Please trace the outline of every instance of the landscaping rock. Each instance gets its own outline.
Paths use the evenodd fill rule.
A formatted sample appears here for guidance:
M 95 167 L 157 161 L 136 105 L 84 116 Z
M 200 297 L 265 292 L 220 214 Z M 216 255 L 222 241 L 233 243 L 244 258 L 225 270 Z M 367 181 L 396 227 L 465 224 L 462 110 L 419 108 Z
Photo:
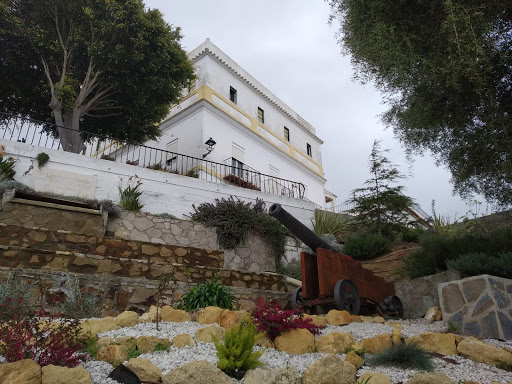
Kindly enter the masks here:
M 216 307 L 210 306 L 205 308 L 197 315 L 196 321 L 200 324 L 214 324 L 218 322 L 221 316 L 224 309 Z
M 190 314 L 183 310 L 176 310 L 169 306 L 165 306 L 160 309 L 160 316 L 162 321 L 177 322 L 193 321 L 192 320 Z
M 301 384 L 302 382 L 301 377 L 296 367 L 288 367 L 284 368 L 259 368 L 248 371 L 244 377 L 243 382 L 245 384 Z
M 287 353 L 302 354 L 307 353 L 311 353 L 315 351 L 315 338 L 313 334 L 309 331 L 305 329 L 292 329 L 284 332 L 279 336 L 275 339 L 275 343 L 276 349 Z
M 69 383 L 78 384 L 93 384 L 90 374 L 81 366 L 73 368 L 64 367 L 49 365 L 42 368 L 42 384 L 71 384 Z
M 156 322 L 157 308 L 156 306 L 152 305 L 151 305 L 150 309 L 145 313 L 141 315 L 140 320 L 140 322 Z M 161 320 L 161 313 L 159 313 L 159 317 Z
M 303 374 L 303 384 L 333 384 L 348 383 L 353 384 L 356 380 L 356 369 L 354 365 L 346 361 L 344 361 L 334 355 L 329 355 L 318 360 L 309 367 Z
M 306 318 L 310 318 L 312 319 L 312 323 L 321 328 L 323 328 L 327 325 L 327 321 L 326 317 L 324 317 L 316 315 L 303 314 L 302 317 L 306 319 Z
M 229 310 L 224 310 L 221 315 L 218 321 L 219 325 L 224 328 L 226 329 L 230 329 L 234 326 L 238 324 L 242 316 L 242 312 L 236 312 Z
M 365 372 L 360 376 L 358 381 L 362 383 L 364 383 L 369 379 L 368 383 L 371 384 L 391 384 L 391 381 L 389 376 L 385 374 L 376 372 Z
M 350 319 L 351 323 L 354 322 L 363 322 L 362 318 L 358 315 L 350 315 Z
M 97 334 L 113 330 L 119 329 L 119 325 L 117 325 L 113 317 L 106 317 L 99 319 L 88 319 L 82 322 L 81 327 L 82 327 L 81 332 L 82 335 L 86 335 L 88 334 L 93 337 L 97 337 Z
M 211 325 L 211 326 L 203 328 L 200 329 L 196 331 L 195 336 L 195 337 L 198 342 L 202 342 L 207 343 L 213 342 L 212 335 L 211 337 L 212 334 L 220 341 L 224 340 L 225 333 L 225 329 L 216 325 Z
M 195 343 L 192 337 L 188 334 L 181 334 L 179 335 L 178 335 L 173 338 L 172 345 L 176 348 L 183 348 L 186 346 L 194 347 Z
M 351 321 L 351 316 L 349 312 L 347 311 L 332 310 L 327 313 L 326 318 L 327 323 L 334 326 L 345 325 L 349 324 Z
M 258 338 L 255 343 L 255 345 L 258 345 L 267 348 L 275 348 L 275 344 L 271 341 L 267 334 L 264 334 Z
M 431 323 L 435 321 L 439 321 L 442 320 L 442 311 L 438 308 L 440 307 L 431 307 L 427 312 L 424 317 L 427 321 Z
M 127 351 L 125 347 L 121 345 L 110 345 L 105 347 L 101 347 L 98 352 L 96 359 L 97 360 L 105 361 L 111 364 L 115 362 L 121 363 L 128 359 L 128 355 Z
M 205 361 L 196 361 L 184 365 L 171 371 L 162 377 L 163 384 L 233 384 L 236 382 L 209 362 Z
M 395 344 L 400 344 L 402 341 L 402 334 L 400 330 L 398 329 L 393 329 L 392 332 L 392 337 L 391 335 L 392 340 L 392 344 L 397 345 Z
M 361 347 L 366 349 L 373 354 L 379 353 L 392 345 L 391 335 L 387 334 L 382 334 L 374 337 L 370 339 L 363 339 L 360 343 Z
M 442 373 L 436 372 L 431 373 L 419 373 L 414 376 L 407 384 L 455 384 L 455 382 L 449 378 L 449 377 Z
M 365 322 L 376 323 L 386 323 L 385 319 L 383 317 L 379 316 L 361 316 L 360 315 L 361 321 Z
M 152 336 L 141 336 L 137 338 L 137 349 L 142 353 L 147 353 L 153 351 L 154 348 L 159 344 L 160 344 L 167 347 L 171 346 L 168 338 L 159 338 Z
M 42 376 L 41 367 L 31 359 L 25 359 L 16 362 L 0 364 L 0 376 L 2 384 L 41 384 L 42 380 Z
M 356 368 L 357 369 L 361 368 L 364 364 L 364 359 L 353 351 L 350 351 L 350 352 L 346 354 L 345 361 L 347 361 L 353 364 Z
M 418 346 L 427 351 L 447 355 L 457 355 L 458 353 L 454 335 L 450 333 L 425 332 L 417 336 L 411 337 L 405 340 L 407 344 L 412 343 L 416 343 Z
M 509 352 L 494 346 L 489 345 L 473 337 L 467 337 L 457 345 L 457 351 L 463 356 L 474 361 L 484 363 L 490 365 L 495 365 L 501 362 L 508 363 L 512 363 L 512 353 Z
M 118 326 L 121 327 L 132 327 L 139 323 L 139 317 L 137 313 L 133 311 L 124 311 L 116 317 L 115 321 Z
M 98 338 L 97 345 L 102 347 L 110 345 L 115 344 L 123 346 L 128 350 L 137 348 L 136 347 L 136 340 L 134 337 L 128 336 L 124 336 L 115 338 L 103 337 L 99 339 Z
M 160 381 L 162 375 L 162 371 L 148 359 L 142 358 L 134 358 L 130 359 L 126 367 L 136 374 L 140 381 L 151 381 L 156 382 Z
M 355 341 L 350 333 L 332 332 L 326 335 L 322 336 L 315 339 L 316 352 L 327 353 L 343 353 L 348 348 L 350 348 Z

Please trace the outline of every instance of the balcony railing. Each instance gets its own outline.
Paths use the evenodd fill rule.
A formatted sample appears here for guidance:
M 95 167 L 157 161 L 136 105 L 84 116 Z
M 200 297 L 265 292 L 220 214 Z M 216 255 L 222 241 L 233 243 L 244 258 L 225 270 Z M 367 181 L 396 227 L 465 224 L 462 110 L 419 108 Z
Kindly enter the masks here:
M 121 140 L 84 131 L 80 131 L 78 139 L 84 143 L 84 149 L 80 151 L 81 155 L 155 170 L 192 177 L 221 184 L 233 185 L 244 188 L 258 190 L 262 192 L 299 199 L 304 199 L 305 187 L 302 183 L 260 173 L 244 165 L 222 164 L 153 147 Z M 62 150 L 61 142 L 58 136 L 56 125 L 38 121 L 0 112 L 0 139 L 20 142 L 41 147 Z M 72 146 L 73 142 L 67 145 Z M 66 128 L 58 127 L 62 130 Z

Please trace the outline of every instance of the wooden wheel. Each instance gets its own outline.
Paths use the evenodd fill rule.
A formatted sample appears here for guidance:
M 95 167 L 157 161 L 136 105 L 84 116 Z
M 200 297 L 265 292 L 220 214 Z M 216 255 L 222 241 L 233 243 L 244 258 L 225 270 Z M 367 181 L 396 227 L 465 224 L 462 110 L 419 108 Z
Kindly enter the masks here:
M 306 302 L 302 296 L 302 287 L 296 287 L 292 293 L 292 308 L 294 309 L 298 309 L 305 306 Z
M 355 315 L 359 314 L 360 309 L 361 305 L 361 301 L 356 286 L 349 280 L 340 280 L 336 283 L 334 291 L 334 295 L 336 306 L 338 310 L 347 310 L 350 314 Z

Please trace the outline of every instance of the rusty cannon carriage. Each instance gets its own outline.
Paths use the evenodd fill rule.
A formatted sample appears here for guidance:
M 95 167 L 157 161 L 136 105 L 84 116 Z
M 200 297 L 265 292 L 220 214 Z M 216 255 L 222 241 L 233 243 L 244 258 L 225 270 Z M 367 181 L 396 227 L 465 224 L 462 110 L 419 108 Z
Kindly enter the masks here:
M 363 268 L 360 262 L 356 261 L 350 257 L 336 252 L 331 245 L 317 235 L 282 208 L 280 204 L 273 204 L 269 209 L 269 214 L 275 218 L 317 254 L 302 252 L 300 257 L 301 267 L 302 286 L 295 289 L 292 294 L 292 305 L 294 309 L 301 307 L 308 307 L 314 310 L 317 305 L 324 307 L 334 306 L 339 310 L 345 310 L 354 315 L 376 313 L 389 316 L 403 316 L 403 309 L 401 301 L 395 294 L 394 286 L 375 274 L 371 270 Z

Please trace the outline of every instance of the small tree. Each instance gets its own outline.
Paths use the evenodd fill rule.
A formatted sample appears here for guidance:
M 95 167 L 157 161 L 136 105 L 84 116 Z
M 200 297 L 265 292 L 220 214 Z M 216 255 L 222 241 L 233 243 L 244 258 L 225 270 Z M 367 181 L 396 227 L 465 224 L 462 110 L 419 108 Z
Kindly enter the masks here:
M 364 182 L 365 187 L 355 189 L 351 192 L 353 196 L 347 202 L 355 206 L 349 211 L 356 215 L 356 225 L 366 228 L 372 232 L 380 234 L 390 235 L 398 230 L 407 223 L 408 217 L 408 209 L 412 204 L 412 199 L 402 194 L 403 186 L 393 186 L 397 181 L 405 178 L 391 161 L 384 154 L 390 150 L 382 150 L 380 146 L 380 141 L 375 140 L 373 144 L 371 153 L 369 157 L 369 166 L 372 177 Z

